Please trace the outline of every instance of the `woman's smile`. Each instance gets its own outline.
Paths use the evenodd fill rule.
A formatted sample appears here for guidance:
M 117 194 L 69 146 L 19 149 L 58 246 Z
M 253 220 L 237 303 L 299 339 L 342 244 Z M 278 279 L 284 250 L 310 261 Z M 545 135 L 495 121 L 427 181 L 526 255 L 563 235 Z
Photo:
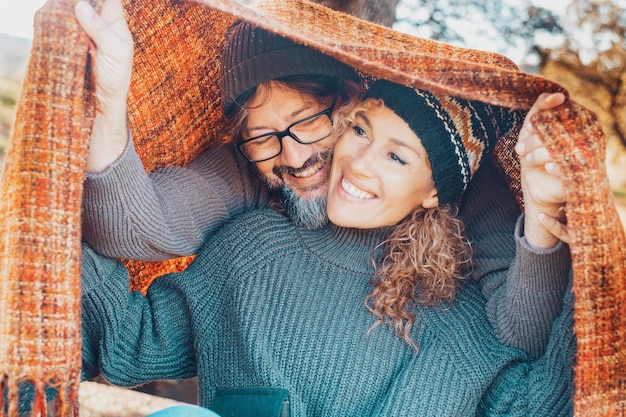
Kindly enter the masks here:
M 368 200 L 376 198 L 374 194 L 365 191 L 359 188 L 350 182 L 344 177 L 343 177 L 341 181 L 341 189 L 351 196 L 359 199 Z

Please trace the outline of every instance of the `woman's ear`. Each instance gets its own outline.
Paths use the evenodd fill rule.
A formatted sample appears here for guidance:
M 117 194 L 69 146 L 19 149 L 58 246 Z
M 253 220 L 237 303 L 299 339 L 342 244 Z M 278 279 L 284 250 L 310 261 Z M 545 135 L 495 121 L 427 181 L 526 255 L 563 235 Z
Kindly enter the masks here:
M 428 209 L 437 207 L 439 203 L 437 189 L 433 186 L 429 194 L 422 203 L 423 207 Z

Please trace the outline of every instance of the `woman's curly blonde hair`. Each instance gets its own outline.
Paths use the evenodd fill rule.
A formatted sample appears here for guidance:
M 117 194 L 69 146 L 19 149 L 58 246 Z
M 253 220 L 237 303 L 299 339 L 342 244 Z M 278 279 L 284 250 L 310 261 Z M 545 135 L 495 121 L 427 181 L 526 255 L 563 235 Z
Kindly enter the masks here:
M 383 250 L 372 281 L 374 289 L 365 299 L 366 306 L 378 320 L 371 328 L 387 323 L 393 327 L 397 335 L 404 340 L 416 351 L 419 347 L 409 334 L 416 320 L 412 305 L 419 304 L 433 307 L 451 303 L 454 299 L 459 281 L 467 277 L 470 270 L 472 253 L 470 243 L 464 235 L 464 224 L 457 216 L 457 208 L 451 204 L 428 209 L 420 206 L 416 208 L 404 219 L 393 228 L 388 238 L 377 246 Z M 384 105 L 383 100 L 370 98 L 364 101 L 351 100 L 337 111 L 334 117 L 334 124 L 338 137 L 350 127 L 358 114 Z

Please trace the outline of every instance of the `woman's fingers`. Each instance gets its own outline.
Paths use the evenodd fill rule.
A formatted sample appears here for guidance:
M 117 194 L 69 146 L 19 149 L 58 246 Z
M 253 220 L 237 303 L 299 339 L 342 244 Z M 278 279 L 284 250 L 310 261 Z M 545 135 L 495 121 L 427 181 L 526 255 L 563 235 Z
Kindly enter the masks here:
M 544 227 L 553 235 L 560 240 L 568 244 L 569 244 L 571 240 L 569 234 L 566 224 L 553 217 L 550 216 L 544 213 L 542 213 L 538 216 L 540 224 Z

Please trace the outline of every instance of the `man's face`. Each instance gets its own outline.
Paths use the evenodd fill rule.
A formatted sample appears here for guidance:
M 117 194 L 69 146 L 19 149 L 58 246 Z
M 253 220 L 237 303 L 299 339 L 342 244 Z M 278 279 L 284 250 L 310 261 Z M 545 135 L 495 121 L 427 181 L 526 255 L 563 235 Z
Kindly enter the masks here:
M 318 142 L 303 145 L 289 136 L 282 137 L 282 152 L 277 156 L 268 160 L 254 163 L 271 188 L 282 190 L 285 198 L 286 208 L 294 221 L 305 227 L 313 228 L 320 227 L 326 221 L 325 206 L 331 162 L 331 152 L 335 139 L 333 134 Z M 270 82 L 259 87 L 257 93 L 250 102 L 246 126 L 242 133 L 243 138 L 251 138 L 274 132 L 280 132 L 296 122 L 327 109 L 332 103 L 333 96 L 321 102 L 316 98 L 303 94 L 277 83 Z M 301 215 L 307 216 L 312 215 L 318 220 L 300 219 Z M 326 136 L 323 132 L 320 137 Z

